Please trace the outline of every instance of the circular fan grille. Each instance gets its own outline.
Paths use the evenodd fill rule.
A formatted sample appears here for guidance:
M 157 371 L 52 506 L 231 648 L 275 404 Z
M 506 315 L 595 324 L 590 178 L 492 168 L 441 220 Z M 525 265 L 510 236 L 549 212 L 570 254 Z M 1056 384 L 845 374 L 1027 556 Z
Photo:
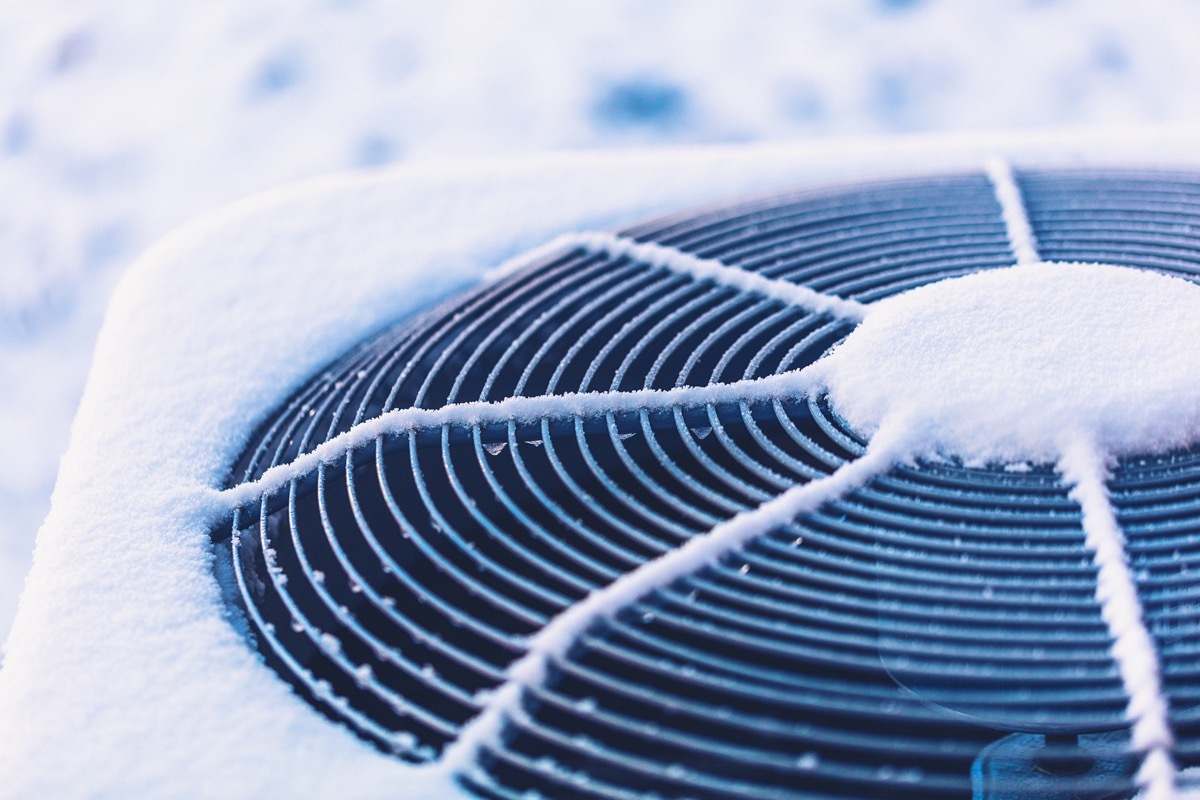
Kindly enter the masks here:
M 516 684 L 506 670 L 553 619 L 619 578 L 795 486 L 817 482 L 863 454 L 866 444 L 821 401 L 782 394 L 575 410 L 486 418 L 438 419 L 379 434 L 270 491 L 213 538 L 232 559 L 239 602 L 263 658 L 311 703 L 379 747 L 413 762 L 436 762 L 471 729 L 471 757 L 457 773 L 465 790 L 488 798 L 1128 797 L 1138 756 L 1129 742 L 1126 695 L 1096 593 L 1096 571 L 1075 502 L 1052 466 L 1004 471 L 943 463 L 893 468 L 588 622 L 535 679 Z M 383 334 L 330 365 L 265 422 L 234 469 L 235 484 L 246 484 L 395 409 L 440 409 L 480 401 L 736 384 L 786 374 L 814 361 L 853 329 L 854 321 L 800 307 L 765 292 L 581 241 Z M 622 236 L 863 304 L 929 282 L 1014 263 L 993 183 L 981 174 L 906 181 L 792 196 L 640 225 Z M 1120 464 L 1109 486 L 1158 656 L 1180 765 L 1200 762 L 1200 645 L 1191 568 L 1200 558 L 1200 455 L 1185 453 Z M 1174 173 L 1023 172 L 1018 182 L 1044 260 L 1109 262 L 1194 277 L 1200 268 L 1200 179 Z M 489 732 L 471 728 L 504 688 L 516 690 Z

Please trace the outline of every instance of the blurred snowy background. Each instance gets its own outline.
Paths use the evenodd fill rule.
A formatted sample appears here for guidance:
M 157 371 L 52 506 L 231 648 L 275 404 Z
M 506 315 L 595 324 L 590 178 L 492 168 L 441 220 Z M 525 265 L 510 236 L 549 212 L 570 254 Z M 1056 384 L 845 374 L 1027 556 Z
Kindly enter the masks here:
M 1200 3 L 1195 0 L 806 0 L 646 0 L 623 2 L 304 0 L 7 0 L 0 22 L 0 504 L 0 639 L 6 634 L 49 496 L 108 294 L 125 266 L 152 241 L 185 220 L 257 190 L 323 173 L 428 158 L 566 148 L 803 138 L 916 131 L 1200 121 Z

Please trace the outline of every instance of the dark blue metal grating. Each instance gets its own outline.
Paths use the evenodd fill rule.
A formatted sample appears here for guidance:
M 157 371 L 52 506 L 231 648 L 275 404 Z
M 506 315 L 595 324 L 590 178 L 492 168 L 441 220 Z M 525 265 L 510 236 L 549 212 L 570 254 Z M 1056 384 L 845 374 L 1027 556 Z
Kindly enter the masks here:
M 989 268 L 1011 266 L 1012 258 L 990 182 L 984 175 L 927 178 L 916 192 L 911 180 L 852 188 L 838 193 L 772 198 L 761 203 L 715 210 L 701 217 L 694 214 L 638 226 L 629 232 L 637 238 L 655 241 L 773 278 L 786 280 L 867 302 L 935 280 Z
M 971 797 L 979 754 L 1014 733 L 1082 734 L 1090 752 L 1118 766 L 1104 779 L 1055 776 L 1060 796 L 1125 797 L 1132 792 L 1123 693 L 1094 596 L 1095 576 L 1075 505 L 1053 471 L 1040 467 L 1022 473 L 926 463 L 899 469 L 646 598 L 583 635 L 544 685 L 524 692 L 524 713 L 461 781 L 475 795 L 497 798 L 698 798 Z M 431 762 L 476 713 L 531 634 L 590 591 L 789 487 L 830 473 L 865 445 L 820 401 L 785 400 L 503 424 L 443 427 L 387 436 L 239 513 L 232 527 L 213 535 L 241 575 L 237 593 L 263 658 L 322 712 L 407 761 Z M 850 331 L 850 324 L 619 257 L 580 249 L 563 252 L 406 322 L 333 363 L 263 423 L 232 472 L 234 484 L 250 479 L 389 409 L 573 392 L 702 385 L 777 374 L 812 362 Z M 647 223 L 627 235 L 866 302 L 931 281 L 1012 263 L 999 210 L 986 177 L 967 174 L 790 196 Z M 1112 486 L 1163 663 L 1182 763 L 1200 763 L 1196 581 L 1200 456 L 1181 454 L 1122 464 Z M 1200 224 L 1189 175 L 1066 172 L 1018 175 L 1045 259 L 1104 261 L 1185 272 L 1199 251 L 1178 226 Z M 1090 219 L 1126 219 L 1137 221 L 1099 231 Z
M 1042 257 L 1047 260 L 1101 262 L 1153 269 L 1194 279 L 1200 274 L 1200 252 L 1195 244 L 1200 233 L 1200 177 L 1190 174 L 1145 172 L 1113 173 L 1080 170 L 1073 172 L 1028 172 L 1018 178 Z
M 1188 764 L 1200 763 L 1200 453 L 1187 453 L 1165 459 L 1134 459 L 1122 465 L 1114 477 L 1113 497 L 1119 520 L 1128 540 L 1128 547 L 1150 629 L 1158 645 L 1164 683 L 1171 699 L 1170 719 L 1177 736 L 1178 756 Z

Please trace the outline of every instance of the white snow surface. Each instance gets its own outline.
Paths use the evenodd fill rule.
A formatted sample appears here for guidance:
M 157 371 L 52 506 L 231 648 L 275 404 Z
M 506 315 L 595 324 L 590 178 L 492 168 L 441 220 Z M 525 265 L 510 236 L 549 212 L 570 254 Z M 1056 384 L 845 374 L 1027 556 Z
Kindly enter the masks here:
M 1080 505 L 1086 545 L 1092 552 L 1097 574 L 1096 598 L 1113 643 L 1111 650 L 1128 698 L 1127 716 L 1131 721 L 1131 745 L 1144 755 L 1135 776 L 1142 800 L 1175 800 L 1177 796 L 1177 768 L 1171 754 L 1173 737 L 1167 700 L 1163 692 L 1160 661 L 1153 636 L 1147 628 L 1137 586 L 1126 550 L 1126 543 L 1107 489 L 1110 473 L 1107 457 L 1085 433 L 1064 442 L 1058 470 L 1072 487 L 1071 495 Z
M 872 434 L 889 415 L 904 414 L 922 431 L 923 440 L 940 455 L 960 457 L 968 462 L 1057 462 L 1067 437 L 1085 435 L 1106 457 L 1163 451 L 1200 441 L 1200 285 L 1152 271 L 1097 264 L 1034 263 L 981 272 L 914 289 L 868 306 L 865 320 L 815 370 L 828 387 L 832 405 L 855 429 Z
M 0 683 L 0 797 L 446 797 L 455 794 L 442 776 L 384 757 L 309 708 L 257 659 L 227 621 L 211 567 L 209 528 L 225 511 L 218 488 L 257 422 L 319 367 L 364 336 L 475 280 L 522 251 L 570 231 L 604 229 L 654 213 L 756 193 L 913 171 L 979 169 L 987 155 L 1000 152 L 1018 166 L 1087 163 L 1196 164 L 1200 131 L 1187 129 L 1086 137 L 1070 134 L 846 141 L 839 143 L 565 155 L 402 167 L 374 176 L 339 177 L 262 195 L 191 224 L 154 247 L 127 272 L 113 296 L 12 632 Z
M 1017 264 L 1035 263 L 1041 260 L 1037 250 L 1037 242 L 1030 223 L 1024 201 L 1010 165 L 1003 158 L 991 158 L 986 165 L 989 178 L 992 182 L 997 199 L 1001 206 L 1008 240 Z

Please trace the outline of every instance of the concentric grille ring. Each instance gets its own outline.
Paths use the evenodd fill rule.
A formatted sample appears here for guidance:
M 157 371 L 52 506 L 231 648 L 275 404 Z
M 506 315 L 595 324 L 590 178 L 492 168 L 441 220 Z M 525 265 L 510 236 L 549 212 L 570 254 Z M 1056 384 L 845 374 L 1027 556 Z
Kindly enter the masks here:
M 576 243 L 395 328 L 334 362 L 263 423 L 234 469 L 233 487 L 249 486 L 392 413 L 528 398 L 527 413 L 419 421 L 373 436 L 266 492 L 213 538 L 232 556 L 238 602 L 264 659 L 316 707 L 381 748 L 415 763 L 433 763 L 473 741 L 457 775 L 466 791 L 493 798 L 574 797 L 969 797 L 978 788 L 980 754 L 1008 735 L 1080 735 L 1094 757 L 1122 765 L 1103 778 L 1103 796 L 1127 796 L 1134 784 L 1127 692 L 1096 594 L 1096 570 L 1075 500 L 1052 466 L 981 469 L 950 463 L 891 466 L 584 625 L 534 680 L 515 685 L 510 669 L 554 620 L 620 579 L 797 487 L 817 485 L 862 457 L 868 445 L 817 397 L 731 393 L 708 401 L 567 411 L 538 399 L 693 388 L 754 386 L 804 369 L 849 333 L 855 320 L 640 256 L 637 247 L 599 249 Z M 856 303 L 867 303 L 925 283 L 1014 263 L 1010 237 L 994 185 L 983 173 L 868 185 L 789 196 L 646 223 L 619 237 Z M 1122 463 L 1109 485 L 1160 662 L 1178 763 L 1200 763 L 1200 642 L 1196 622 L 1200 456 L 1183 453 Z M 1191 175 L 1111 172 L 1022 172 L 1017 180 L 1043 258 L 1113 262 L 1194 277 L 1200 269 L 1200 180 Z M 1056 777 L 1060 790 L 1099 785 L 1091 773 Z M 472 726 L 492 708 L 499 725 L 484 736 Z M 495 697 L 509 688 L 515 700 L 495 711 Z

